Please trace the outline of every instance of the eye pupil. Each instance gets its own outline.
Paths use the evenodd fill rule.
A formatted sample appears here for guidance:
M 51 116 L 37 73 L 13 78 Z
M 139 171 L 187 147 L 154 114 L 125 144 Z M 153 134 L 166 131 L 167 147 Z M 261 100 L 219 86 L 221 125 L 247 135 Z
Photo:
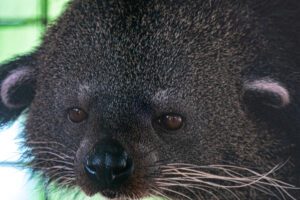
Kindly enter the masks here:
M 73 108 L 68 111 L 68 116 L 69 120 L 75 123 L 78 123 L 84 121 L 87 117 L 87 113 L 81 109 L 79 108 Z
M 167 130 L 172 131 L 177 130 L 181 128 L 183 124 L 183 119 L 180 115 L 172 114 L 167 114 L 162 116 L 157 120 L 161 127 Z

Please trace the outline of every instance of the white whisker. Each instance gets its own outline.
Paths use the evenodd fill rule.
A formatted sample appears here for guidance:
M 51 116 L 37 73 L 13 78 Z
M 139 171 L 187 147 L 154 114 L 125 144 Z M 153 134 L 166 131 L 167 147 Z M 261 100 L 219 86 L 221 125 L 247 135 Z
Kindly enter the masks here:
M 172 187 L 181 187 L 187 190 L 199 199 L 200 197 L 194 193 L 193 189 L 205 192 L 209 194 L 218 200 L 220 198 L 213 193 L 213 189 L 224 189 L 237 199 L 241 199 L 235 194 L 234 190 L 248 187 L 279 199 L 279 195 L 285 200 L 289 199 L 296 200 L 289 192 L 288 190 L 296 190 L 300 189 L 290 184 L 271 177 L 272 174 L 282 168 L 287 162 L 280 165 L 277 165 L 266 173 L 262 174 L 247 168 L 229 165 L 217 165 L 199 166 L 191 164 L 179 163 L 172 163 L 160 167 L 163 177 L 155 178 L 156 184 L 164 190 L 169 189 L 169 192 L 177 192 L 169 188 Z M 221 176 L 216 172 L 222 172 Z M 273 189 L 277 190 L 276 195 Z M 186 195 L 180 192 L 181 196 Z M 211 173 L 213 169 L 215 174 Z
M 168 188 L 164 187 L 160 187 L 161 189 L 169 192 L 174 193 L 178 195 L 182 196 L 190 200 L 194 200 L 193 199 L 182 193 Z
M 74 158 L 70 156 L 55 149 L 50 147 L 32 147 L 32 151 L 37 150 L 39 153 L 39 150 L 47 150 L 48 153 L 48 151 L 51 152 L 56 153 L 60 155 L 68 158 L 72 159 Z
M 53 162 L 61 164 L 65 164 L 66 166 L 73 167 L 73 163 L 69 162 L 66 160 L 50 159 L 48 159 L 36 158 L 34 163 L 31 165 L 29 166 L 36 166 L 46 163 Z

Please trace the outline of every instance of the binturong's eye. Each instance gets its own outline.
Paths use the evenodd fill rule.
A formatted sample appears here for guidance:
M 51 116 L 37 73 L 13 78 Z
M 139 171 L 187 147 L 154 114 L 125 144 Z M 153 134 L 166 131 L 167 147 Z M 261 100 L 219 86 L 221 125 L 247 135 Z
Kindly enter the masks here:
M 183 125 L 183 117 L 177 114 L 171 113 L 167 114 L 165 114 L 156 119 L 156 122 L 159 126 L 165 130 L 170 131 L 175 131 L 180 129 Z
M 75 123 L 79 123 L 85 120 L 86 118 L 87 120 L 88 115 L 83 109 L 79 108 L 72 108 L 68 110 L 68 118 L 71 122 Z

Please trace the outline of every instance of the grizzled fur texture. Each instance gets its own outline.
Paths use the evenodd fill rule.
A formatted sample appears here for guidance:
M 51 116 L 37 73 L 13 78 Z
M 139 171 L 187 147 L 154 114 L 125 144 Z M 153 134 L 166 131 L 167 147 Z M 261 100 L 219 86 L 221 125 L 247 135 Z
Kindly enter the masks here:
M 300 6 L 299 0 L 165 0 L 74 0 L 59 20 L 48 30 L 40 47 L 32 54 L 24 56 L 1 66 L 1 119 L 3 124 L 15 119 L 25 108 L 28 112 L 25 130 L 25 144 L 30 150 L 29 155 L 33 157 L 32 167 L 63 187 L 77 186 L 88 195 L 100 193 L 110 198 L 123 199 L 141 198 L 152 195 L 173 199 L 241 199 L 246 200 L 262 199 L 298 199 L 300 182 L 300 51 Z M 112 190 L 102 190 L 88 179 L 83 169 L 82 161 L 95 143 L 106 137 L 113 138 L 121 143 L 132 158 L 135 166 L 132 177 L 119 188 Z M 176 131 L 167 131 L 157 126 L 156 119 L 164 113 L 176 113 L 184 118 L 184 126 Z M 88 113 L 88 118 L 80 123 L 72 123 L 67 116 L 67 110 L 78 106 Z

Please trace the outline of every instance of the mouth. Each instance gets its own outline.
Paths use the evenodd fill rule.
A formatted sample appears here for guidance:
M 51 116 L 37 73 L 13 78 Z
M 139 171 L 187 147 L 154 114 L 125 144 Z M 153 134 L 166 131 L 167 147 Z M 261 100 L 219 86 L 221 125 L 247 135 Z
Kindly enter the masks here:
M 125 185 L 119 188 L 113 189 L 101 189 L 96 193 L 100 194 L 106 198 L 109 199 L 118 199 L 123 200 L 142 199 L 147 197 L 151 195 L 148 190 L 149 186 L 150 185 L 138 185 L 141 187 L 139 188 L 132 183 L 131 182 L 127 184 L 129 185 Z
M 112 190 L 106 189 L 107 190 L 103 190 L 101 193 L 102 195 L 110 199 L 113 199 L 118 197 L 117 192 Z

